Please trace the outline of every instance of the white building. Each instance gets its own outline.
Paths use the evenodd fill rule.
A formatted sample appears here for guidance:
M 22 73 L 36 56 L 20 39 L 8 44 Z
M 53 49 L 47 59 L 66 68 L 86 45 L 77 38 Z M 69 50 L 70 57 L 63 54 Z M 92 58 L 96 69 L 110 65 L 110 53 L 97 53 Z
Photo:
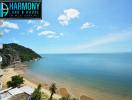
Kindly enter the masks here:
M 0 62 L 2 62 L 2 57 L 0 55 Z
M 0 100 L 11 100 L 9 99 L 16 95 L 21 94 L 23 93 L 29 97 L 30 97 L 34 90 L 35 89 L 28 86 L 23 86 L 25 87 L 15 88 L 13 89 L 11 88 L 0 91 Z
M 0 55 L 0 69 L 1 69 L 2 57 Z
M 1 69 L 2 57 L 0 55 L 0 78 L 3 74 L 3 70 Z M 0 79 L 0 91 L 2 89 L 2 85 L 1 78 Z
M 0 67 L 1 69 L 2 58 L 0 55 Z M 1 45 L 0 43 L 0 49 L 4 48 L 3 47 L 2 43 Z
M 2 43 L 1 45 L 0 43 L 0 49 L 4 48 L 3 47 Z

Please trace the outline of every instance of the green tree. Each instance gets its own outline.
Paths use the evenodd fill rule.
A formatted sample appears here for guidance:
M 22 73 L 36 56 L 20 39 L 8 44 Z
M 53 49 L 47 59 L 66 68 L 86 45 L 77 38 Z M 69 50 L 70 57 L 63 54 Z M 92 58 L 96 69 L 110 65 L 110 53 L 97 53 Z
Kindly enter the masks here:
M 58 100 L 67 100 L 67 98 L 65 97 L 63 97 Z
M 57 87 L 56 89 L 56 84 L 54 83 L 53 82 L 49 88 L 50 92 L 51 92 L 51 96 L 50 96 L 49 100 L 52 100 L 53 95 L 56 93 Z
M 78 100 L 75 98 L 71 99 L 74 100 Z
M 22 77 L 19 75 L 14 75 L 16 76 L 12 76 L 11 81 L 8 81 L 7 84 L 8 87 L 14 87 L 12 88 L 18 87 L 22 84 L 24 83 L 23 77 Z
M 33 93 L 32 92 L 31 100 L 42 100 L 42 94 L 41 89 L 41 85 L 40 83 L 36 89 L 35 89 Z
M 58 100 L 78 100 L 75 98 L 71 98 L 67 96 L 68 97 L 63 97 Z

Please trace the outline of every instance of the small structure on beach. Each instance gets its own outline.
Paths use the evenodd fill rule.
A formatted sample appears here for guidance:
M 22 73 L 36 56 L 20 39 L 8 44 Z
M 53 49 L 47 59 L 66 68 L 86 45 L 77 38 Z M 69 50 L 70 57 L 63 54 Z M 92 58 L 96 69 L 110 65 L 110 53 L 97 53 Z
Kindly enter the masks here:
M 33 93 L 34 89 L 28 86 L 25 86 L 20 88 L 18 88 L 26 93 L 26 94 L 31 95 Z
M 16 88 L 11 89 L 13 88 L 11 88 L 0 91 L 0 100 L 9 100 L 7 99 L 16 100 L 12 98 L 16 98 L 19 96 L 17 95 L 22 96 L 23 94 L 23 96 L 28 98 L 29 97 L 30 97 L 34 90 L 33 88 L 26 86 L 22 86 L 24 87 Z
M 2 61 L 2 57 L 0 55 L 0 69 L 1 67 Z
M 2 57 L 0 56 L 0 79 L 1 77 L 2 75 L 3 77 L 3 70 L 1 68 L 2 61 Z M 2 85 L 1 78 L 0 81 L 0 91 L 2 89 Z
M 0 62 L 2 62 L 2 57 L 0 55 Z

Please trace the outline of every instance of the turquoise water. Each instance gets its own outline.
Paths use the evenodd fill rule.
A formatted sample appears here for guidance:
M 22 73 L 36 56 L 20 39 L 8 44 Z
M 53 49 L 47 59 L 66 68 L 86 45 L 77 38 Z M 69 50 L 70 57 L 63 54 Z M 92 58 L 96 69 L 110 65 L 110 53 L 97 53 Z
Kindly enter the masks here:
M 55 80 L 63 80 L 65 84 L 74 84 L 74 86 L 81 86 L 81 88 L 85 88 L 86 92 L 88 88 L 93 88 L 110 93 L 127 96 L 131 97 L 132 91 L 132 54 L 130 53 L 125 53 L 123 54 L 47 54 L 43 55 L 42 54 L 43 58 L 37 61 L 33 61 L 29 63 L 29 67 L 28 71 L 43 76 L 50 78 L 50 77 L 54 79 Z

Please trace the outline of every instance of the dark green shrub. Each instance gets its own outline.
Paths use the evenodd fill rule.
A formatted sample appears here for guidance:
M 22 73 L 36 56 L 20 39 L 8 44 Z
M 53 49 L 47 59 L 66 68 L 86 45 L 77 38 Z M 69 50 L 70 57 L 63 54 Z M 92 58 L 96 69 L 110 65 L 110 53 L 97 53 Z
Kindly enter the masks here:
M 11 81 L 8 81 L 7 84 L 8 87 L 14 87 L 12 88 L 18 87 L 22 84 L 24 83 L 23 77 L 19 76 L 21 75 L 15 75 L 17 76 L 12 76 Z

